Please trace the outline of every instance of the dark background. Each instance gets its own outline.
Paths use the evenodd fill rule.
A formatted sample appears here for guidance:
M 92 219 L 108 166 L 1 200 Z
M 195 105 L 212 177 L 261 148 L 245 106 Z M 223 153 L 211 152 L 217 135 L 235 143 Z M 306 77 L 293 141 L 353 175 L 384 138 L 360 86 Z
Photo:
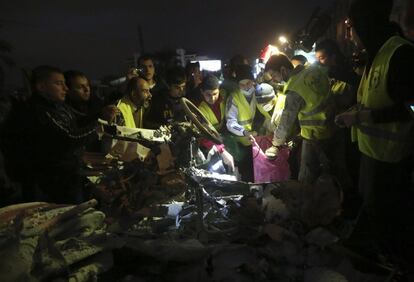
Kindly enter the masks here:
M 14 48 L 12 55 L 18 66 L 31 68 L 41 64 L 55 65 L 63 69 L 77 69 L 96 79 L 105 75 L 124 73 L 127 59 L 134 53 L 139 52 L 138 25 L 142 28 L 145 50 L 149 52 L 179 48 L 216 58 L 227 59 L 238 52 L 249 58 L 257 57 L 264 46 L 275 41 L 281 33 L 289 35 L 295 32 L 305 24 L 315 7 L 329 8 L 334 0 L 288 0 L 284 1 L 274 0 L 196 0 L 105 1 L 93 0 L 53 1 L 49 0 L 23 1 L 4 0 L 0 5 L 0 20 L 3 26 L 0 30 L 0 38 L 11 43 Z M 11 82 L 18 72 L 14 70 L 9 73 L 7 82 Z

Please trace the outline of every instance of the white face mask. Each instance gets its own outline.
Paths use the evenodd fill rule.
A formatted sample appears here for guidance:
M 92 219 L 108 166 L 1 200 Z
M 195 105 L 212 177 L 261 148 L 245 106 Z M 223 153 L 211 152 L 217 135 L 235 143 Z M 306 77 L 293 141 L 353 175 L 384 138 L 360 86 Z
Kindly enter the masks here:
M 272 102 L 268 103 L 264 105 L 263 104 L 263 109 L 267 112 L 271 111 L 274 106 L 274 104 L 275 103 Z
M 242 89 L 241 92 L 246 96 L 250 96 L 254 93 L 255 89 L 256 88 L 252 87 L 247 90 Z

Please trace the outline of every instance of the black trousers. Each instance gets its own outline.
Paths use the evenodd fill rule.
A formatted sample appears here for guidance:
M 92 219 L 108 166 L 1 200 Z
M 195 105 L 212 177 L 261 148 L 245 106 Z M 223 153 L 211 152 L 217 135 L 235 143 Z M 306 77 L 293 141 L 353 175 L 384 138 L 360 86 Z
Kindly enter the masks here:
M 363 199 L 363 207 L 364 215 L 358 225 L 369 225 L 371 229 L 373 238 L 382 244 L 390 251 L 399 257 L 407 259 L 407 256 L 413 257 L 408 250 L 413 249 L 414 217 L 414 201 L 410 190 L 412 166 L 413 164 L 411 156 L 397 163 L 389 163 L 379 161 L 362 154 L 360 166 L 359 187 L 359 191 Z
M 254 182 L 253 163 L 252 149 L 252 145 L 246 146 L 238 145 L 240 146 L 240 150 L 244 151 L 240 160 L 235 162 L 235 164 L 238 168 L 241 175 L 241 180 L 247 182 Z

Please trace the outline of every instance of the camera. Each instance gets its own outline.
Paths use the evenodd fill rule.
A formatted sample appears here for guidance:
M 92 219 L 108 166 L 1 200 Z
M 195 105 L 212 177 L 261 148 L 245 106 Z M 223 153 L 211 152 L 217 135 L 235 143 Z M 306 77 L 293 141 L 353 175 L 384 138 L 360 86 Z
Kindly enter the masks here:
M 133 69 L 133 74 L 142 77 L 144 76 L 145 72 L 144 68 L 140 67 L 136 68 Z

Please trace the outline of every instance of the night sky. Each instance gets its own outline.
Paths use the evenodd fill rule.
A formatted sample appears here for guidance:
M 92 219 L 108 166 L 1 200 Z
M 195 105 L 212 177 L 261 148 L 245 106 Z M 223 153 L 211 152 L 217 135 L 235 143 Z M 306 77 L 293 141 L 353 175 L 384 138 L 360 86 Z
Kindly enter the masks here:
M 30 1 L 8 0 L 0 3 L 0 20 L 4 23 L 0 33 L 0 38 L 9 41 L 14 47 L 13 57 L 19 67 L 33 67 L 40 64 L 48 64 L 57 66 L 63 69 L 77 69 L 96 79 L 109 74 L 123 73 L 127 64 L 125 60 L 138 50 L 137 26 L 141 25 L 145 43 L 145 51 L 150 52 L 165 49 L 174 49 L 179 47 L 215 58 L 229 59 L 234 54 L 240 53 L 250 58 L 257 57 L 261 49 L 270 42 L 274 42 L 280 33 L 293 33 L 306 23 L 314 7 L 319 5 L 323 8 L 329 8 L 334 1 L 330 0 L 272 0 L 186 0 L 112 1 L 86 0 L 58 1 L 54 0 Z M 17 76 L 15 70 L 9 77 Z

